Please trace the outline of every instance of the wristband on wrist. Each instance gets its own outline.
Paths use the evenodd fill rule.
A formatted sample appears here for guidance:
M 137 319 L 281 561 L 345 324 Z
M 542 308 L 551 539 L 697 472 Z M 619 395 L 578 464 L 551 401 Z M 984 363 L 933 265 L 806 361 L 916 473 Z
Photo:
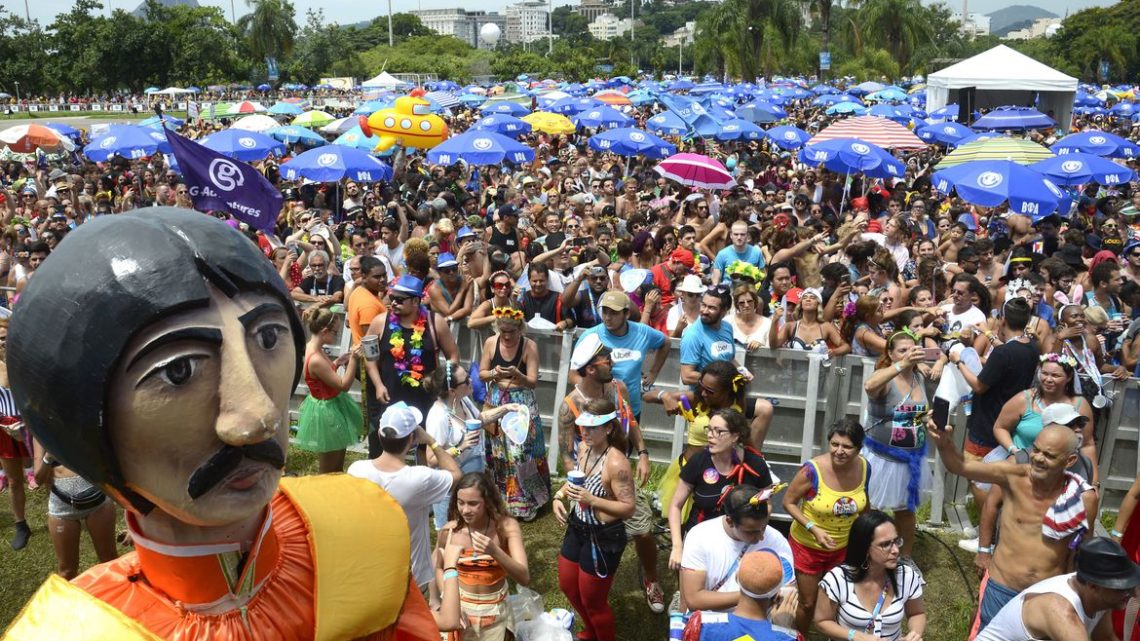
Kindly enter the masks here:
M 894 370 L 895 368 L 896 373 L 901 373 L 901 372 L 903 368 L 901 363 L 896 362 L 894 365 Z
M 977 550 L 977 554 L 993 554 L 993 545 L 990 546 L 979 546 Z
M 1114 538 L 1122 538 L 1123 534 L 1119 531 L 1114 529 L 1110 531 L 1110 535 Z
M 810 532 L 816 525 L 817 524 L 813 521 L 809 520 L 805 525 L 804 523 L 804 528 L 805 530 Z
M 847 633 L 847 641 L 853 641 L 854 639 L 856 634 L 856 630 L 852 629 L 849 629 Z
M 443 573 L 443 578 L 445 581 L 451 579 L 458 579 L 458 570 L 454 569 L 445 570 Z
M 637 454 L 640 456 L 643 455 L 647 456 L 650 454 L 649 453 L 648 449 L 640 449 L 642 450 L 638 450 Z

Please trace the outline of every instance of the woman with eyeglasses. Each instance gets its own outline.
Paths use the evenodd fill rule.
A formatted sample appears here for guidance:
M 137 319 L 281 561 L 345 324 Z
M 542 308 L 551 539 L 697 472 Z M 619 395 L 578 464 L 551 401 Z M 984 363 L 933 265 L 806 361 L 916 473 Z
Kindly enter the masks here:
M 877 510 L 870 510 L 857 517 L 851 527 L 845 562 L 829 571 L 820 582 L 813 620 L 818 631 L 833 641 L 921 641 L 927 625 L 923 596 L 923 580 L 916 570 L 900 560 L 903 541 L 892 518 Z M 904 622 L 908 633 L 902 632 Z
M 737 284 L 732 290 L 733 298 L 733 311 L 726 319 L 733 327 L 734 340 L 738 346 L 744 347 L 748 351 L 754 351 L 768 346 L 771 320 L 762 314 L 763 308 L 755 284 Z
M 527 521 L 533 520 L 542 506 L 550 500 L 550 484 L 543 430 L 535 394 L 539 373 L 539 353 L 536 341 L 525 336 L 526 325 L 523 312 L 515 307 L 496 307 L 492 312 L 496 334 L 485 340 L 479 367 L 479 378 L 488 386 L 483 408 L 490 410 L 509 404 L 524 405 L 529 411 L 529 423 L 521 443 L 507 436 L 501 426 L 493 426 L 489 433 L 488 471 L 499 486 L 512 516 Z
M 486 466 L 486 442 L 483 436 L 486 430 L 506 414 L 512 411 L 518 411 L 521 406 L 516 404 L 505 404 L 487 411 L 480 411 L 472 399 L 472 383 L 470 374 L 464 367 L 446 362 L 433 373 L 428 383 L 429 390 L 436 396 L 435 400 L 425 417 L 424 428 L 458 463 L 463 473 L 482 472 Z M 443 501 L 433 507 L 437 530 L 447 522 L 447 502 Z M 429 455 L 429 465 L 435 457 Z
M 689 458 L 681 469 L 678 483 L 669 503 L 668 518 L 672 548 L 669 559 L 669 569 L 678 570 L 683 556 L 683 540 L 691 528 L 700 523 L 724 514 L 722 499 L 733 486 L 769 487 L 772 483 L 771 473 L 762 455 L 748 444 L 750 440 L 750 428 L 748 420 L 736 409 L 722 408 L 713 411 L 708 419 L 705 431 L 707 445 Z
M 359 347 L 332 360 L 324 349 L 338 341 L 339 316 L 324 308 L 314 306 L 305 311 L 304 318 L 311 336 L 306 346 L 303 374 L 309 392 L 299 408 L 297 425 L 296 444 L 300 449 L 318 454 L 318 474 L 343 472 L 346 449 L 361 440 L 363 423 L 360 406 L 346 394 L 358 375 Z M 344 371 L 338 375 L 337 370 L 342 367 Z

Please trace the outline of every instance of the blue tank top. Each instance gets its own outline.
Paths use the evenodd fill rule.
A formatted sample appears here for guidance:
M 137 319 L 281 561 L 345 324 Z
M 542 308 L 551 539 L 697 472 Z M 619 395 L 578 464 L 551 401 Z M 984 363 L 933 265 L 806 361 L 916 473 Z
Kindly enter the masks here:
M 701 611 L 699 619 L 695 616 L 690 618 L 690 626 L 699 628 L 699 641 L 738 641 L 742 640 L 761 641 L 794 641 L 795 637 L 790 631 L 774 626 L 767 620 L 757 620 L 741 618 L 731 613 L 707 611 Z

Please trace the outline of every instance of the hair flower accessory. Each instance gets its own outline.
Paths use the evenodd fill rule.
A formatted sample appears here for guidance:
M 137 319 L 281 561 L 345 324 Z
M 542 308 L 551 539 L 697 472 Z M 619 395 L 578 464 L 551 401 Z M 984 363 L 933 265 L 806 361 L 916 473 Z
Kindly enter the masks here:
M 497 307 L 492 310 L 492 314 L 495 318 L 519 321 L 524 321 L 524 314 L 522 310 L 516 308 L 503 306 L 505 307 Z
M 778 483 L 755 494 L 749 500 L 749 505 L 756 506 L 761 503 L 769 501 L 772 497 L 785 489 L 788 485 L 788 483 Z
M 856 304 L 852 301 L 847 301 L 844 306 L 842 312 L 842 316 L 844 319 L 853 317 L 856 313 Z
M 1041 364 L 1048 363 L 1054 363 L 1074 369 L 1078 366 L 1077 362 L 1072 356 L 1054 353 L 1048 353 L 1039 357 L 1039 361 Z

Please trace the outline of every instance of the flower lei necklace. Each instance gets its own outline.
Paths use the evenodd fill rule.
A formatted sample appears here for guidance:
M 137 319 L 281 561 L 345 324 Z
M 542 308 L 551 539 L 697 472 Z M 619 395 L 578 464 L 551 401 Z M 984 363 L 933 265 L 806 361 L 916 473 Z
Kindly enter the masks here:
M 408 342 L 410 349 L 405 350 L 405 335 L 406 329 L 400 324 L 398 315 L 394 312 L 389 313 L 390 353 L 394 360 L 393 364 L 402 384 L 415 388 L 421 387 L 425 369 L 422 357 L 423 349 L 423 340 L 428 314 L 422 307 L 411 330 L 411 335 Z

